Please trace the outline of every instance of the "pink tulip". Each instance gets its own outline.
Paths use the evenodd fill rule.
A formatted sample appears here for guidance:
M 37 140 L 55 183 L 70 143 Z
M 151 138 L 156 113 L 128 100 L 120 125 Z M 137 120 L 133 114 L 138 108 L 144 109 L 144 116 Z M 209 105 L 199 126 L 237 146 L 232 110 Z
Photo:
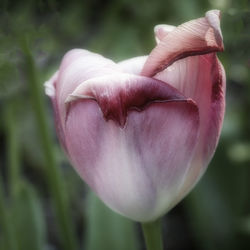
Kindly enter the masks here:
M 134 220 L 144 222 L 155 220 L 173 207 L 192 189 L 204 172 L 215 151 L 223 121 L 225 104 L 225 76 L 223 67 L 216 56 L 216 52 L 223 51 L 223 44 L 218 10 L 207 11 L 205 17 L 190 21 L 176 27 L 167 25 L 158 25 L 155 29 L 156 40 L 159 42 L 148 56 L 133 58 L 122 62 L 116 63 L 97 54 L 81 49 L 73 49 L 65 55 L 58 71 L 45 85 L 47 94 L 51 97 L 54 109 L 58 136 L 72 164 L 78 173 L 106 204 L 115 211 Z

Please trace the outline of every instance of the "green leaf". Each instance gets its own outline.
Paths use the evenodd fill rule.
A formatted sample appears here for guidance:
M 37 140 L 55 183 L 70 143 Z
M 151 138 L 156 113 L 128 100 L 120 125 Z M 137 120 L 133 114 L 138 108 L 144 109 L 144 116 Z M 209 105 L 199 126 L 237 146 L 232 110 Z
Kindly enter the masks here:
M 235 245 L 236 241 L 235 237 L 233 216 L 231 207 L 229 206 L 221 192 L 220 188 L 211 176 L 207 174 L 198 185 L 191 194 L 186 201 L 187 209 L 191 227 L 193 234 L 197 241 L 200 250 L 212 250 L 216 249 L 225 250 L 232 250 L 237 249 Z
M 16 250 L 18 249 L 16 239 L 14 233 L 14 229 L 12 221 L 10 219 L 10 213 L 8 204 L 4 192 L 4 187 L 2 177 L 0 174 L 0 234 L 0 250 L 6 249 L 11 250 Z
M 37 194 L 32 186 L 26 182 L 21 182 L 20 189 L 13 201 L 12 218 L 13 223 L 15 227 L 15 234 L 18 242 L 19 250 L 25 250 L 29 249 L 40 250 L 45 249 L 46 240 L 45 227 L 45 219 L 40 202 L 39 198 Z
M 119 250 L 134 250 L 138 249 L 137 234 L 136 235 L 135 225 L 133 222 L 115 213 L 103 204 L 99 199 L 91 191 L 88 196 L 87 202 L 86 213 L 87 220 L 86 227 L 86 234 L 85 247 L 82 249 L 93 250 L 112 250 L 110 249 Z

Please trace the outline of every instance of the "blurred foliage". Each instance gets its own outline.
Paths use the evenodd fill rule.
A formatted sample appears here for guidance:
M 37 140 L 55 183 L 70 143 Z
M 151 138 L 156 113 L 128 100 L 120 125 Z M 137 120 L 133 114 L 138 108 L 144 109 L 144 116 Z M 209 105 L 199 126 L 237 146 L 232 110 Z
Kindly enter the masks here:
M 107 250 L 113 249 L 120 250 L 128 250 L 126 249 L 134 250 L 138 250 L 138 244 L 136 240 L 137 236 L 132 222 L 117 214 L 112 211 L 101 202 L 98 197 L 93 194 L 91 191 L 88 196 L 87 202 L 86 213 L 86 240 L 83 249 L 94 250 L 98 249 Z
M 63 241 L 60 236 L 60 230 L 56 221 L 56 212 L 48 182 L 48 170 L 36 118 L 30 82 L 33 73 L 41 86 L 58 67 L 62 57 L 69 49 L 77 47 L 92 50 L 116 61 L 140 55 L 148 54 L 154 46 L 153 28 L 155 24 L 166 23 L 177 25 L 185 21 L 202 16 L 209 9 L 218 8 L 222 10 L 222 28 L 226 51 L 219 56 L 226 70 L 227 76 L 227 110 L 221 138 L 216 154 L 206 174 L 190 195 L 167 215 L 164 220 L 164 238 L 166 242 L 166 249 L 186 249 L 213 250 L 250 249 L 250 115 L 250 4 L 248 0 L 217 0 L 201 1 L 197 0 L 155 1 L 109 0 L 75 1 L 41 0 L 11 1 L 3 0 L 0 4 L 0 111 L 1 118 L 0 129 L 0 162 L 1 166 L 0 191 L 0 250 L 45 249 L 62 249 Z M 54 154 L 62 173 L 69 210 L 70 219 L 73 223 L 78 249 L 114 249 L 118 250 L 143 248 L 141 232 L 128 221 L 107 209 L 93 194 L 89 194 L 84 184 L 69 165 L 57 143 Z M 46 110 L 49 130 L 54 132 L 52 109 L 47 98 L 41 93 L 42 104 Z M 23 41 L 26 41 L 31 58 L 35 64 L 32 72 L 27 69 L 27 57 L 23 49 Z

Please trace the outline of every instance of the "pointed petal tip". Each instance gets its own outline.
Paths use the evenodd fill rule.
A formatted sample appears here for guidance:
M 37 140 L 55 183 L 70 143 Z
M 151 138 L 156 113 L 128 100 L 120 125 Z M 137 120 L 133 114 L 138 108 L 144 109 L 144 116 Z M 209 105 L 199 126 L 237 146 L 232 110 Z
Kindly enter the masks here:
M 66 98 L 65 103 L 66 104 L 67 104 L 71 102 L 76 100 L 77 98 L 77 97 L 71 94 Z
M 193 99 L 189 98 L 187 98 L 187 103 L 188 103 L 192 105 L 198 110 L 198 108 L 197 104 Z
M 219 19 L 221 15 L 221 11 L 216 9 L 212 9 L 214 10 L 210 10 L 205 13 L 206 17 L 208 15 L 212 15 L 210 14 L 215 15 L 216 15 Z
M 75 90 L 72 94 L 68 95 L 68 96 L 65 101 L 66 106 L 67 105 L 71 102 L 76 101 L 80 99 L 91 99 L 95 100 L 95 98 L 91 96 L 88 95 L 74 94 Z M 76 92 L 77 94 L 77 91 Z
M 164 24 L 159 24 L 154 27 L 155 38 L 157 43 L 159 43 L 169 32 L 173 31 L 176 27 L 176 26 Z
M 46 81 L 44 84 L 45 90 L 45 94 L 50 97 L 54 97 L 55 95 L 55 89 L 53 85 L 50 81 Z
M 44 83 L 45 93 L 47 95 L 52 98 L 55 97 L 55 91 L 56 93 L 55 89 L 56 81 L 58 76 L 58 72 L 55 72 L 53 76 L 47 81 Z
M 205 16 L 208 22 L 213 29 L 215 34 L 215 38 L 218 44 L 219 45 L 220 45 L 222 51 L 224 50 L 223 39 L 222 33 L 220 27 L 220 20 L 221 14 L 220 10 L 211 10 L 206 12 Z

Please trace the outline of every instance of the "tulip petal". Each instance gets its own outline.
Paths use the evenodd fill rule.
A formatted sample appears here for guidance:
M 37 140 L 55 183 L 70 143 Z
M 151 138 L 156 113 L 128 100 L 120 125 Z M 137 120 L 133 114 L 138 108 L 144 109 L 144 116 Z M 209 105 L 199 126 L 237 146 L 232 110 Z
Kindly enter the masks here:
M 224 115 L 225 105 L 225 75 L 223 66 L 222 66 L 214 53 L 208 54 L 208 55 L 188 57 L 177 61 L 173 64 L 163 71 L 155 75 L 155 78 L 168 83 L 178 89 L 182 93 L 196 102 L 199 108 L 200 120 L 200 131 L 194 157 L 182 189 L 182 194 L 187 193 L 192 188 L 202 175 L 206 169 L 208 164 L 212 157 L 216 147 L 221 129 Z
M 205 170 L 215 150 L 222 125 L 224 115 L 225 103 L 225 78 L 223 66 L 219 62 L 214 52 L 223 50 L 223 44 L 219 18 L 220 12 L 216 10 L 212 10 L 207 12 L 205 17 L 185 23 L 168 33 L 150 54 L 142 70 L 142 75 L 151 76 L 157 79 L 164 81 L 173 86 L 186 96 L 193 99 L 197 104 L 199 108 L 200 120 L 200 132 L 196 149 L 195 155 L 190 166 L 185 182 L 180 193 L 180 200 L 193 187 Z M 193 57 L 186 57 L 191 55 Z
M 93 78 L 86 81 L 79 85 L 67 99 L 67 105 L 73 101 L 81 99 L 93 99 L 97 101 L 101 109 L 106 120 L 113 120 L 123 127 L 125 126 L 128 110 L 133 109 L 141 110 L 151 102 L 159 101 L 178 100 L 187 99 L 173 87 L 163 82 L 150 78 L 123 73 L 115 74 Z
M 118 65 L 123 72 L 128 73 L 134 74 L 136 75 L 140 75 L 142 69 L 147 59 L 147 56 L 138 56 L 140 57 L 136 57 L 119 62 Z
M 109 87 L 105 87 L 109 83 L 103 79 L 103 86 L 100 85 L 101 77 L 91 80 L 92 83 L 85 82 L 86 88 L 78 86 L 76 97 L 80 98 L 71 100 L 66 123 L 66 140 L 72 162 L 79 174 L 110 208 L 132 219 L 139 221 L 149 221 L 154 219 L 166 212 L 179 194 L 178 192 L 192 157 L 197 137 L 199 125 L 199 118 L 197 106 L 193 101 L 184 99 L 175 89 L 159 81 L 137 76 L 124 77 L 110 76 L 110 80 Z M 104 119 L 102 96 L 119 84 L 118 90 L 110 91 L 108 100 L 113 106 L 120 105 L 111 95 L 115 96 L 116 100 L 122 97 L 123 102 L 129 104 L 126 124 L 122 128 L 112 119 Z M 141 103 L 137 103 L 138 96 L 147 96 L 148 103 L 142 110 Z M 101 94 L 95 94 L 93 99 L 93 93 L 99 92 Z M 166 101 L 162 100 L 164 94 Z M 148 96 L 150 92 L 153 97 Z
M 191 163 L 190 168 L 182 188 L 182 193 L 187 193 L 187 191 L 194 187 L 207 168 L 208 164 L 212 158 L 218 143 L 219 137 L 222 127 L 224 118 L 225 108 L 225 92 L 226 78 L 224 68 L 215 55 L 212 55 L 211 71 L 210 82 L 210 96 L 205 94 L 201 94 L 199 99 L 200 120 L 200 133 L 194 156 Z M 202 84 L 207 85 L 202 92 L 204 93 L 206 88 L 208 88 L 209 82 Z M 204 104 L 207 102 L 207 105 Z
M 153 76 L 164 69 L 175 61 L 192 55 L 198 55 L 210 53 L 212 52 L 223 51 L 223 44 L 222 37 L 219 24 L 220 24 L 219 15 L 220 17 L 220 12 L 217 10 L 213 10 L 207 12 L 205 17 L 193 20 L 176 27 L 176 28 L 163 38 L 163 39 L 153 50 L 150 54 L 142 70 L 141 75 L 148 76 Z

